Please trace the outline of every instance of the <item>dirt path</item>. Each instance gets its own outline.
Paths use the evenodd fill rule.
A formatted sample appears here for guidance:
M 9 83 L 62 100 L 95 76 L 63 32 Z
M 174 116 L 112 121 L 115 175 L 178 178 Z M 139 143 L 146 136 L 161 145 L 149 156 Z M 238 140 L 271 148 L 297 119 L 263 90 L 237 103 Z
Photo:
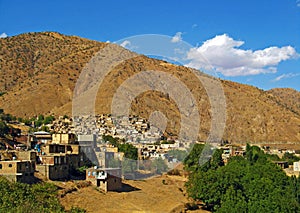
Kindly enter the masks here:
M 102 193 L 98 191 L 92 186 L 80 189 L 77 191 L 66 195 L 65 197 L 61 198 L 61 203 L 67 210 L 74 206 L 80 207 L 85 209 L 89 212 L 114 212 L 118 213 L 123 212 L 125 213 L 130 212 L 170 212 L 177 207 L 177 210 L 183 208 L 184 204 L 188 202 L 188 200 L 183 191 L 186 179 L 178 176 L 168 176 L 164 175 L 164 176 L 157 177 L 145 180 L 128 180 L 124 181 L 127 191 L 128 192 L 114 192 Z

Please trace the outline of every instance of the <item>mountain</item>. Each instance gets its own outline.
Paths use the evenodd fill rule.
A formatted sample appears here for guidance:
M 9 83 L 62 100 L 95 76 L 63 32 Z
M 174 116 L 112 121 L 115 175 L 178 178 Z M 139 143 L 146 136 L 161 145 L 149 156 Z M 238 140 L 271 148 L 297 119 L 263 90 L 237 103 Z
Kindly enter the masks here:
M 74 36 L 67 36 L 52 32 L 44 32 L 40 33 L 31 33 L 0 39 L 0 107 L 8 113 L 21 117 L 28 117 L 40 114 L 72 115 L 72 101 L 74 88 L 82 70 L 94 55 L 99 51 L 111 44 L 88 40 Z M 300 142 L 300 119 L 299 92 L 288 89 L 276 89 L 269 91 L 264 91 L 255 87 L 229 81 L 221 80 L 226 99 L 226 129 L 222 139 L 235 143 L 244 142 Z M 136 55 L 135 57 L 125 60 L 114 67 L 105 77 L 99 88 L 94 110 L 98 113 L 110 113 L 113 97 L 120 85 L 130 78 L 144 70 L 158 70 L 170 74 L 180 80 L 192 93 L 200 112 L 200 127 L 199 136 L 201 140 L 205 140 L 209 132 L 212 114 L 209 99 L 203 86 L 199 80 L 194 77 L 193 70 L 187 67 L 170 64 L 164 61 L 151 58 L 141 55 Z M 146 91 L 135 98 L 131 105 L 131 113 L 147 118 L 154 111 L 161 111 L 168 119 L 166 131 L 175 135 L 179 133 L 180 127 L 180 110 L 173 99 L 167 94 L 157 91 Z M 92 83 L 94 76 L 89 76 Z M 214 77 L 206 77 L 212 81 Z
M 275 98 L 277 98 L 279 103 L 283 104 L 284 107 L 297 114 L 300 115 L 300 92 L 290 88 L 276 88 L 268 91 L 267 92 Z
M 42 113 L 45 114 L 50 113 L 53 109 L 61 106 L 72 100 L 72 92 L 76 81 L 83 66 L 88 62 L 92 55 L 106 44 L 80 38 L 73 36 L 66 36 L 56 33 L 48 32 L 46 33 L 34 33 L 24 34 L 17 36 L 0 39 L 0 70 L 1 68 L 0 93 L 7 93 L 1 97 L 1 106 L 6 111 L 18 116 L 31 116 Z

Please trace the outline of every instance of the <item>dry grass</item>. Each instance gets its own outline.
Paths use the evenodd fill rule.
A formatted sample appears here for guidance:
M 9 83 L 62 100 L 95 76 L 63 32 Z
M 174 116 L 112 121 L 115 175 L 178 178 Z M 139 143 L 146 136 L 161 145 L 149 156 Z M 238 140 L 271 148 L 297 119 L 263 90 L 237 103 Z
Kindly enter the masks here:
M 163 175 L 163 176 L 142 180 L 125 180 L 124 182 L 127 186 L 132 188 L 132 191 L 126 192 L 115 192 L 101 193 L 92 186 L 80 189 L 77 191 L 66 195 L 65 197 L 61 198 L 61 203 L 66 209 L 70 209 L 73 206 L 77 206 L 85 209 L 89 212 L 107 212 L 111 213 L 114 212 L 118 213 L 122 212 L 126 213 L 137 212 L 178 212 L 184 209 L 184 204 L 189 202 L 189 201 L 183 189 L 186 178 L 178 176 L 171 176 Z M 197 212 L 208 212 L 203 210 L 197 210 Z
M 54 32 L 25 34 L 0 40 L 0 92 L 8 92 L 0 97 L 0 107 L 7 112 L 19 117 L 53 113 L 57 115 L 71 115 L 73 89 L 82 69 L 95 53 L 108 44 L 70 36 L 65 36 Z M 227 117 L 226 128 L 223 139 L 233 143 L 260 142 L 300 142 L 300 114 L 300 93 L 294 90 L 287 89 L 283 90 L 266 91 L 250 86 L 228 81 L 222 81 L 226 100 Z M 161 61 L 144 56 L 140 56 L 126 61 L 118 65 L 105 77 L 105 81 L 100 86 L 95 106 L 96 113 L 110 113 L 111 101 L 118 88 L 124 81 L 143 70 L 159 70 L 170 74 L 181 81 L 190 90 L 196 101 L 199 110 L 201 125 L 200 123 L 199 138 L 204 141 L 210 132 L 211 109 L 209 100 L 201 83 L 194 75 L 190 68 L 172 65 Z M 167 132 L 178 133 L 180 128 L 180 111 L 174 101 L 165 94 L 159 92 L 149 91 L 138 96 L 132 103 L 132 112 L 146 118 L 155 110 L 163 112 L 168 119 Z

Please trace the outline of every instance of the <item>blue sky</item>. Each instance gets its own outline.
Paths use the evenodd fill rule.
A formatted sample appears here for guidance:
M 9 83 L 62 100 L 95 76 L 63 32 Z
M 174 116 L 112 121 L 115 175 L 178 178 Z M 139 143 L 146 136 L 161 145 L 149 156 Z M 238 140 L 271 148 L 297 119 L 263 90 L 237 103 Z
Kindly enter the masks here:
M 44 1 L 0 0 L 0 37 L 11 36 L 27 32 L 54 31 L 69 35 L 75 35 L 99 41 L 117 41 L 131 36 L 145 34 L 159 34 L 174 37 L 175 41 L 185 41 L 195 47 L 188 54 L 190 61 L 189 66 L 200 68 L 205 66 L 199 58 L 199 54 L 205 56 L 221 78 L 253 85 L 263 89 L 268 89 L 276 87 L 290 87 L 300 91 L 300 0 L 254 0 L 250 1 L 230 0 L 203 0 L 183 1 L 175 0 L 155 1 L 132 0 L 122 1 L 83 1 L 75 0 L 71 1 L 55 0 Z

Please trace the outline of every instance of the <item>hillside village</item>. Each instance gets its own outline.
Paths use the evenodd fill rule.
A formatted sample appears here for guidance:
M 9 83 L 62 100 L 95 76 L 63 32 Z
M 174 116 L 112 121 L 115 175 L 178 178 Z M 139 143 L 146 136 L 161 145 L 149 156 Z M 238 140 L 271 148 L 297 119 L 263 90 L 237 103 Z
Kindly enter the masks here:
M 256 187 L 256 183 L 263 180 L 260 191 L 255 187 L 256 195 L 250 195 L 259 202 L 262 200 L 258 195 L 269 197 L 275 190 L 268 184 L 272 182 L 282 198 L 282 193 L 299 195 L 297 191 L 300 187 L 299 108 L 300 92 L 290 89 L 276 89 L 265 91 L 255 87 L 220 79 L 226 98 L 226 127 L 221 141 L 211 144 L 206 143 L 211 123 L 212 113 L 209 99 L 201 83 L 194 79 L 194 70 L 186 67 L 170 64 L 165 61 L 147 57 L 142 55 L 118 65 L 106 77 L 99 89 L 95 103 L 95 116 L 72 116 L 72 92 L 82 69 L 95 53 L 109 44 L 51 32 L 25 34 L 0 40 L 0 52 L 3 57 L 0 62 L 2 80 L 0 86 L 0 169 L 1 183 L 11 188 L 10 184 L 27 188 L 44 187 L 40 184 L 55 183 L 60 189 L 54 190 L 68 208 L 72 210 L 73 198 L 80 200 L 77 205 L 89 209 L 92 202 L 96 206 L 93 212 L 98 211 L 98 203 L 90 200 L 90 193 L 107 202 L 105 208 L 110 209 L 109 204 L 123 200 L 125 205 L 121 208 L 139 210 L 144 208 L 136 207 L 136 201 L 142 197 L 151 210 L 163 196 L 168 197 L 168 203 L 174 201 L 176 197 L 182 197 L 167 208 L 171 210 L 179 205 L 184 210 L 205 205 L 206 210 L 212 210 L 212 206 L 219 207 L 218 202 L 211 204 L 211 200 L 220 200 L 223 204 L 231 194 L 232 187 L 239 187 L 235 192 L 240 193 L 239 189 L 250 190 L 249 183 Z M 115 117 L 110 114 L 111 99 L 121 83 L 143 70 L 159 70 L 173 75 L 186 85 L 195 98 L 201 119 L 198 140 L 190 141 L 178 137 L 180 126 L 180 109 L 168 94 L 150 91 L 138 96 L 132 103 L 129 116 Z M 167 120 L 166 129 L 161 130 L 150 122 L 153 111 L 158 111 L 164 114 Z M 216 183 L 212 188 L 223 190 L 223 186 L 229 187 L 220 193 L 209 190 L 198 193 L 199 188 Z M 86 194 L 79 190 L 72 194 L 78 183 L 86 186 Z M 279 185 L 293 186 L 293 193 Z M 147 203 L 153 194 L 157 199 L 151 204 Z M 210 177 L 209 181 L 196 185 L 206 177 Z M 250 200 L 247 193 L 243 192 L 244 200 Z M 131 196 L 132 200 L 129 206 L 125 199 Z M 161 187 L 169 193 L 162 196 Z M 223 200 L 211 198 L 219 194 Z M 240 171 L 245 174 L 246 179 L 241 179 Z M 274 206 L 273 196 L 268 206 Z M 248 173 L 258 167 L 255 174 Z M 34 60 L 34 68 L 29 64 Z M 156 194 L 152 190 L 157 185 Z M 167 202 L 163 200 L 159 208 Z M 211 181 L 218 177 L 220 181 Z M 215 79 L 208 76 L 209 81 Z M 208 193 L 212 197 L 205 198 Z M 89 198 L 81 200 L 81 196 Z M 284 184 L 279 181 L 289 181 Z M 266 194 L 267 189 L 272 193 Z M 206 163 L 202 164 L 203 158 Z
M 46 180 L 57 180 L 86 179 L 104 191 L 116 190 L 120 190 L 122 186 L 122 180 L 125 178 L 133 179 L 140 178 L 139 171 L 144 170 L 145 177 L 168 171 L 180 163 L 184 159 L 177 159 L 176 150 L 187 155 L 188 151 L 193 144 L 198 142 L 184 142 L 180 141 L 175 137 L 166 137 L 158 130 L 155 132 L 149 132 L 150 126 L 147 120 L 136 116 L 132 116 L 120 119 L 116 123 L 111 116 L 106 114 L 96 116 L 95 122 L 87 122 L 91 118 L 74 118 L 85 125 L 75 127 L 72 117 L 62 116 L 45 125 L 41 125 L 37 130 L 46 126 L 49 132 L 39 130 L 34 132 L 24 132 L 17 128 L 11 128 L 8 135 L 15 135 L 11 140 L 4 137 L 1 138 L 2 149 L 0 152 L 0 175 L 5 177 L 11 181 L 29 183 L 34 183 L 39 181 L 37 177 L 42 177 Z M 299 175 L 300 167 L 300 150 L 291 146 L 288 148 L 275 148 L 271 145 L 261 145 L 260 146 L 267 154 L 276 155 L 282 159 L 286 156 L 290 156 L 293 161 L 283 160 L 273 160 L 276 164 L 286 171 L 288 175 Z M 242 156 L 245 154 L 246 144 L 239 145 L 229 144 L 222 144 L 217 144 L 217 148 L 223 150 L 222 158 L 225 164 L 231 156 Z M 133 169 L 129 170 L 122 168 L 126 153 L 119 151 L 116 141 L 119 143 L 130 144 L 136 149 L 137 155 L 136 159 L 129 159 L 133 165 Z M 162 160 L 166 166 L 165 168 L 154 172 L 153 167 L 144 165 L 158 159 Z M 9 122 L 15 125 L 18 122 L 14 121 Z M 18 126 L 26 125 L 19 122 Z
M 0 0 L 0 213 L 218 213 L 300 213 L 300 27 L 300 0 L 282 1 L 126 1 L 18 1 Z

